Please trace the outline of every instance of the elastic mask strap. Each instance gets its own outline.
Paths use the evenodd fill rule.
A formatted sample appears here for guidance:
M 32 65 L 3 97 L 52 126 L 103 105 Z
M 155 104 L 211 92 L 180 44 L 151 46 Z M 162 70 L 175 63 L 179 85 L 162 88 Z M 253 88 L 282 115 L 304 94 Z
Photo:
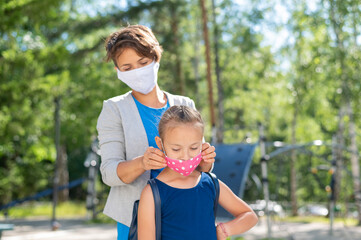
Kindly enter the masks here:
M 165 151 L 164 145 L 163 144 L 162 139 L 160 139 L 161 141 L 162 148 L 163 152 L 165 155 L 166 157 L 167 155 Z

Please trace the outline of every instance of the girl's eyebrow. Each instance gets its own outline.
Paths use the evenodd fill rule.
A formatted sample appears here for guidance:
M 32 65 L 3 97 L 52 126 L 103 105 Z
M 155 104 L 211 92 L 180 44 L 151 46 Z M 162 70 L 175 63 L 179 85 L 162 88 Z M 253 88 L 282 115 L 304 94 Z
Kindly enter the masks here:
M 184 145 L 174 143 L 170 143 L 170 145 L 174 146 L 178 146 L 182 147 Z M 199 142 L 195 142 L 191 144 L 189 145 L 191 146 L 199 144 Z
M 170 145 L 175 146 L 183 146 L 179 144 L 177 144 L 173 143 L 175 144 L 170 143 Z

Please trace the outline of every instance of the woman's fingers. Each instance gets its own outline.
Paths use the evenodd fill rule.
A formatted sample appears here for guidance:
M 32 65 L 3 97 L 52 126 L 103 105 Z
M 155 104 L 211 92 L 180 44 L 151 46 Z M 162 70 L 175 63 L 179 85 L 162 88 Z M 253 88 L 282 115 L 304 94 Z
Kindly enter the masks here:
M 150 147 L 149 147 L 145 153 L 143 159 L 144 170 L 157 169 L 164 168 L 166 165 L 165 157 L 163 152 L 156 148 Z

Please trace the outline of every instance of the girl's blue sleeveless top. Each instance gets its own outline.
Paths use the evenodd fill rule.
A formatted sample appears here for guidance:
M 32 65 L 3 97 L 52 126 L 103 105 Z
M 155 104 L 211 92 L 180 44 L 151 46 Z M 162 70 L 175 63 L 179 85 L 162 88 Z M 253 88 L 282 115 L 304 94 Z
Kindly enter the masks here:
M 157 179 L 156 180 L 159 190 L 161 199 L 162 233 L 162 239 L 167 240 L 217 240 L 216 232 L 214 210 L 213 210 L 216 191 L 212 180 L 206 173 L 202 173 L 199 183 L 195 187 L 187 189 L 182 189 L 174 188 Z

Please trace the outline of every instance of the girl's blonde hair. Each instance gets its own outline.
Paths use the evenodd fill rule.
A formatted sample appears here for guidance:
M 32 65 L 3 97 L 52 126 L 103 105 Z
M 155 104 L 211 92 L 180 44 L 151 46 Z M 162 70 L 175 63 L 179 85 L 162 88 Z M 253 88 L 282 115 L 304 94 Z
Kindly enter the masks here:
M 160 138 L 164 139 L 165 132 L 167 131 L 169 127 L 173 127 L 177 125 L 178 124 L 195 123 L 199 124 L 203 134 L 204 128 L 204 122 L 202 118 L 200 113 L 196 110 L 187 106 L 181 105 L 171 106 L 167 111 L 165 111 L 161 119 L 160 120 L 158 129 Z

